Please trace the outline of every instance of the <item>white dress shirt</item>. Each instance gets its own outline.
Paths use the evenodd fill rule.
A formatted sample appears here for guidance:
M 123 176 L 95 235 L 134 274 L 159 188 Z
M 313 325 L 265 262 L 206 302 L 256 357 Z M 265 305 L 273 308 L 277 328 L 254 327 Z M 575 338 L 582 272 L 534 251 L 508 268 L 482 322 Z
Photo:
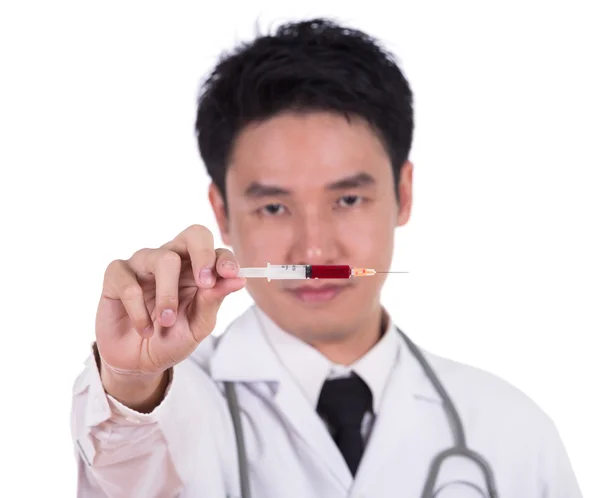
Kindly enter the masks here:
M 391 320 L 387 320 L 387 327 L 379 341 L 364 355 L 355 362 L 347 366 L 334 363 L 315 348 L 277 326 L 263 311 L 256 307 L 254 309 L 267 339 L 281 363 L 298 385 L 312 407 L 316 410 L 321 390 L 325 380 L 348 376 L 353 372 L 362 378 L 371 391 L 373 398 L 373 412 L 365 415 L 362 430 L 363 436 L 366 440 L 377 415 L 388 379 L 398 359 L 400 348 L 400 337 Z

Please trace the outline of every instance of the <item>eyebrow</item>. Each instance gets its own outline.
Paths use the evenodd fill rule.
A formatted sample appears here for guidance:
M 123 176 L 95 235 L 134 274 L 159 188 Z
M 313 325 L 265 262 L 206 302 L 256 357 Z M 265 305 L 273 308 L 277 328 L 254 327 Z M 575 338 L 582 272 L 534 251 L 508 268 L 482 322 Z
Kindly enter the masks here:
M 375 183 L 374 177 L 367 173 L 363 172 L 338 180 L 327 185 L 325 189 L 335 191 L 356 188 L 372 185 Z M 257 182 L 252 182 L 243 194 L 247 197 L 256 198 L 275 196 L 287 196 L 291 195 L 291 191 L 287 189 L 277 186 L 264 184 Z
M 357 174 L 341 179 L 332 183 L 327 186 L 327 190 L 340 190 L 356 188 L 372 185 L 375 183 L 374 177 L 366 173 L 362 172 Z

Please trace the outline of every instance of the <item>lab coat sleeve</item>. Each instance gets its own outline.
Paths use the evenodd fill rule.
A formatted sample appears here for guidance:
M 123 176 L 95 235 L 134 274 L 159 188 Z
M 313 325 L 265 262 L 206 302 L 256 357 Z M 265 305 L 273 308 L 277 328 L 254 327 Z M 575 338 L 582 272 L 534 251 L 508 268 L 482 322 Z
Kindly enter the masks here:
M 554 423 L 548 417 L 546 427 L 540 447 L 540 462 L 543 475 L 543 489 L 542 498 L 583 498 L 582 494 L 565 446 Z
M 141 414 L 126 407 L 104 392 L 95 358 L 93 352 L 86 362 L 86 366 L 74 383 L 71 428 L 78 470 L 78 497 L 92 498 L 99 497 L 130 498 L 167 497 L 176 496 L 182 488 L 182 479 L 176 467 L 172 452 L 177 452 L 177 457 L 186 459 L 186 445 L 182 437 L 186 428 L 186 423 L 181 414 L 184 403 L 185 378 L 177 379 L 178 373 L 172 371 L 165 397 L 159 406 L 150 414 Z

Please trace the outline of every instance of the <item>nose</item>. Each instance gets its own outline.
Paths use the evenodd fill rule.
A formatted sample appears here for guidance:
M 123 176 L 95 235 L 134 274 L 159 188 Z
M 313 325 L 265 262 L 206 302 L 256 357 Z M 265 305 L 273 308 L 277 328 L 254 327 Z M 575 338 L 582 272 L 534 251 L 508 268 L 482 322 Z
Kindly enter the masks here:
M 325 214 L 315 212 L 305 215 L 298 220 L 298 224 L 295 228 L 296 234 L 292 258 L 299 264 L 333 264 L 339 259 L 340 253 L 338 244 L 336 238 L 337 237 L 336 228 L 331 217 Z

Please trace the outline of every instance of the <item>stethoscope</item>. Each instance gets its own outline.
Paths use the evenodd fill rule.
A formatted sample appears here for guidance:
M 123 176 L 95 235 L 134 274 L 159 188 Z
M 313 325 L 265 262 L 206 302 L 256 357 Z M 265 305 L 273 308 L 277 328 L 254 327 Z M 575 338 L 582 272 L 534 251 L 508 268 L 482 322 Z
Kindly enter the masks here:
M 428 378 L 442 399 L 445 412 L 453 434 L 454 446 L 442 451 L 432 460 L 427 478 L 420 498 L 435 498 L 441 490 L 435 492 L 434 488 L 443 462 L 450 457 L 459 456 L 470 460 L 479 467 L 484 476 L 487 490 L 487 498 L 498 498 L 494 475 L 490 465 L 483 456 L 467 447 L 464 429 L 461 419 L 451 399 L 431 367 L 423 355 L 414 344 L 401 330 L 396 327 L 411 351 L 420 364 Z M 245 447 L 239 405 L 233 382 L 225 382 L 225 391 L 233 422 L 237 447 L 241 494 L 241 498 L 251 498 L 247 457 Z M 474 487 L 485 498 L 483 490 L 473 484 L 465 482 L 462 484 Z

